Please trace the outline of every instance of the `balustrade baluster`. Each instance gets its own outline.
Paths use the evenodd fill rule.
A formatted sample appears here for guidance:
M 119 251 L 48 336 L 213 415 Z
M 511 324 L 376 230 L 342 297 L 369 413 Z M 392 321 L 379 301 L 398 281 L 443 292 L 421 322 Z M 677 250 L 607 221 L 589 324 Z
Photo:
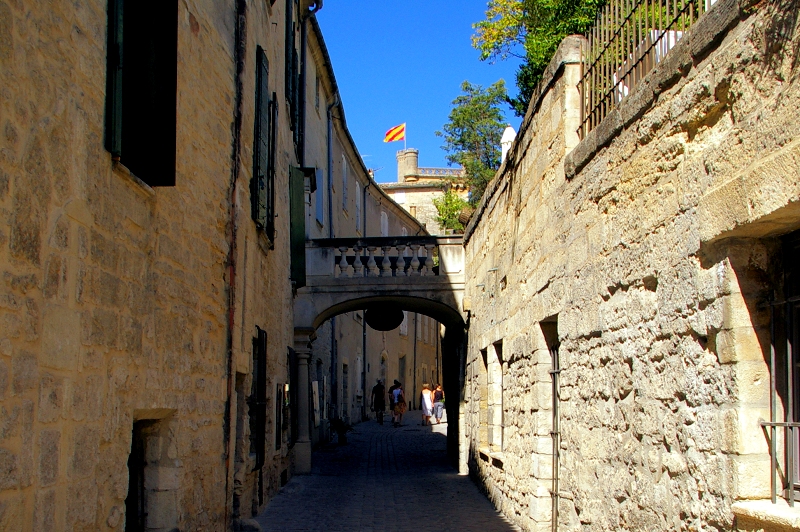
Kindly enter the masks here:
M 392 276 L 391 266 L 391 262 L 389 256 L 389 251 L 393 246 L 382 246 L 383 252 L 383 260 L 381 264 L 381 269 L 380 276 Z
M 366 246 L 369 254 L 369 258 L 367 264 L 368 272 L 367 276 L 379 276 L 379 270 L 377 264 L 375 260 L 374 253 L 378 246 Z
M 341 260 L 337 260 L 335 256 L 334 259 L 334 277 L 337 278 L 341 276 Z M 335 248 L 333 249 L 335 249 L 334 253 L 339 250 Z
M 404 244 L 399 244 L 396 246 L 398 251 L 397 258 L 395 274 L 397 276 L 405 276 L 405 266 L 404 251 L 407 246 Z
M 434 275 L 433 269 L 434 263 L 432 256 L 433 250 L 435 246 L 434 244 L 425 244 L 424 246 L 426 250 L 426 257 L 425 261 L 422 275 Z
M 355 258 L 354 265 L 354 275 L 357 277 L 362 277 L 364 274 L 364 264 L 362 258 L 362 252 L 363 248 L 354 245 Z
M 347 261 L 347 252 L 350 248 L 346 246 L 342 246 L 338 248 L 341 254 L 339 266 L 340 271 L 339 276 L 346 277 L 351 277 L 351 273 Z
M 415 276 L 420 275 L 419 269 L 420 263 L 418 258 L 419 244 L 409 244 L 412 251 L 412 258 L 408 274 L 411 276 Z

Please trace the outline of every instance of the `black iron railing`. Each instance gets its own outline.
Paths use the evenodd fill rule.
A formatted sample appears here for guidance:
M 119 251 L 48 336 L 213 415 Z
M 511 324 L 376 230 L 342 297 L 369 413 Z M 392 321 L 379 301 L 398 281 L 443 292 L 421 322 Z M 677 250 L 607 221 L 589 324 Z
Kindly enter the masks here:
M 581 93 L 581 125 L 578 132 L 582 138 L 602 121 L 642 80 L 664 57 L 683 36 L 685 32 L 713 2 L 709 0 L 610 0 L 598 13 L 595 23 L 586 35 L 587 41 L 582 50 L 582 76 L 579 86 Z

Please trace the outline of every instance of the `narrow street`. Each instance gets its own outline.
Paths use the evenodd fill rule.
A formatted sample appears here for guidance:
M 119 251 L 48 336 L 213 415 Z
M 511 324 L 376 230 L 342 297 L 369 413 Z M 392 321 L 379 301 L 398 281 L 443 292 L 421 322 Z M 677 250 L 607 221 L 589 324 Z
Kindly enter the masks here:
M 511 531 L 517 529 L 502 517 L 468 477 L 459 475 L 448 463 L 446 452 L 446 423 L 432 427 L 421 427 L 419 410 L 405 414 L 402 428 L 393 428 L 389 417 L 382 427 L 373 420 L 359 424 L 348 437 L 348 444 L 342 447 L 330 445 L 313 453 L 312 475 L 295 476 L 267 506 L 265 510 L 257 519 L 264 531 L 407 531 L 416 529 L 473 531 Z

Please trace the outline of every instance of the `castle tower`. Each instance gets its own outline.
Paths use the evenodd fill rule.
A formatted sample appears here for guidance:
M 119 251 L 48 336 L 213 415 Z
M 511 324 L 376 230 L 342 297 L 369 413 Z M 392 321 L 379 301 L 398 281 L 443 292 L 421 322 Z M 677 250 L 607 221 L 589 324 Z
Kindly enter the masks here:
M 417 181 L 419 150 L 411 148 L 398 151 L 396 156 L 397 160 L 398 177 L 397 182 L 413 181 Z

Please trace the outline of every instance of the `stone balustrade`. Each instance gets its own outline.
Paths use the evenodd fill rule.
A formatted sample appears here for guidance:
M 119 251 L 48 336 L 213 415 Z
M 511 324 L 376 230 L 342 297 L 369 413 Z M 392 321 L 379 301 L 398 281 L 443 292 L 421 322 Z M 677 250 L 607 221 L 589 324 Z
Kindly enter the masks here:
M 307 268 L 309 276 L 324 276 L 338 278 L 380 277 L 423 277 L 458 274 L 463 274 L 464 261 L 462 240 L 460 236 L 456 237 L 402 236 L 404 237 L 383 237 L 316 239 L 310 242 L 307 248 Z

